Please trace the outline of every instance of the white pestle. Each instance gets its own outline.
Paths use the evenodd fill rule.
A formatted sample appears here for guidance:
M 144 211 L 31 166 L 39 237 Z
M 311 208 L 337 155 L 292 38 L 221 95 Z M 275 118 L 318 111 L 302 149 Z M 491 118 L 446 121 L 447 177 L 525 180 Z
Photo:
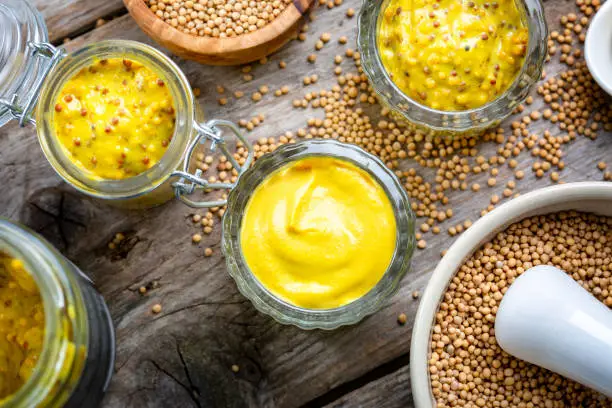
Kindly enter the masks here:
M 561 270 L 555 267 L 541 265 L 529 269 L 515 280 L 504 295 L 497 312 L 495 323 L 495 335 L 498 343 L 504 351 L 518 358 L 550 370 L 600 392 L 608 397 L 612 397 L 612 311 Z

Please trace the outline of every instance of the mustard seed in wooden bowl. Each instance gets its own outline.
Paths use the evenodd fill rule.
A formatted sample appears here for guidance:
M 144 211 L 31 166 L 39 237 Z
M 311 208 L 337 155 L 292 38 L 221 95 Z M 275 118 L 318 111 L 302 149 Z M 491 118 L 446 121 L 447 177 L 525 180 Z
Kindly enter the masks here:
M 215 37 L 219 38 L 234 37 L 261 29 L 278 17 L 281 13 L 292 0 L 248 0 L 230 1 L 196 0 L 145 0 L 145 4 L 154 12 L 156 16 L 175 28 L 187 34 L 204 37 Z
M 259 60 L 277 50 L 296 35 L 304 14 L 315 0 L 124 0 L 126 7 L 143 31 L 160 44 L 179 56 L 203 63 L 217 65 L 236 65 Z

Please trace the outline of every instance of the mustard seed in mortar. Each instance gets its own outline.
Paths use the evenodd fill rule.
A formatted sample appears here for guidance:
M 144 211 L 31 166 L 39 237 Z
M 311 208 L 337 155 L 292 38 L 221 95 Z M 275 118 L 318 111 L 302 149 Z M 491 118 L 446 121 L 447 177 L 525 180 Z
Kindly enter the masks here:
M 455 407 L 543 407 L 547 408 L 576 407 L 612 407 L 612 400 L 577 383 L 539 367 L 515 358 L 504 352 L 497 344 L 494 332 L 495 315 L 502 297 L 517 276 L 533 266 L 544 264 L 553 265 L 563 270 L 608 307 L 612 308 L 612 217 L 569 211 L 528 218 L 512 225 L 478 250 L 460 268 L 450 283 L 437 312 L 430 347 L 429 369 L 432 392 L 438 408 Z

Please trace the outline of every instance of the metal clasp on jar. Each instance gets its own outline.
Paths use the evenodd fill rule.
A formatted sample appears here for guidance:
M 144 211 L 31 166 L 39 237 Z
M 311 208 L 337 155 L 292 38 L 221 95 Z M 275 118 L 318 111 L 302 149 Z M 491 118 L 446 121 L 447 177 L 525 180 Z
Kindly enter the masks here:
M 249 168 L 253 158 L 253 146 L 242 134 L 237 126 L 232 122 L 225 120 L 220 120 L 214 119 L 204 123 L 194 122 L 194 127 L 198 135 L 189 145 L 185 157 L 182 170 L 176 170 L 171 175 L 181 178 L 172 184 L 175 192 L 176 198 L 189 206 L 197 208 L 207 208 L 225 206 L 228 200 L 224 199 L 213 201 L 194 201 L 186 196 L 193 194 L 197 190 L 230 190 L 234 188 L 239 180 L 240 176 Z M 191 158 L 197 146 L 205 143 L 210 140 L 210 151 L 215 152 L 218 148 L 238 172 L 238 180 L 234 183 L 211 183 L 201 178 L 202 170 L 198 169 L 192 174 L 189 170 Z M 239 141 L 243 143 L 247 150 L 248 155 L 243 165 L 238 164 L 234 157 L 227 147 L 226 142 L 223 136 L 223 128 L 229 129 Z
M 9 100 L 0 98 L 0 105 L 6 106 L 14 119 L 19 121 L 19 126 L 24 127 L 27 123 L 36 126 L 36 122 L 31 116 L 32 111 L 36 105 L 41 88 L 47 76 L 51 71 L 66 55 L 66 51 L 62 48 L 55 48 L 52 44 L 44 42 L 40 43 L 29 42 L 27 47 L 31 50 L 32 56 L 42 58 L 48 62 L 41 66 L 42 71 L 35 83 L 32 92 L 25 102 L 21 105 L 16 92 Z

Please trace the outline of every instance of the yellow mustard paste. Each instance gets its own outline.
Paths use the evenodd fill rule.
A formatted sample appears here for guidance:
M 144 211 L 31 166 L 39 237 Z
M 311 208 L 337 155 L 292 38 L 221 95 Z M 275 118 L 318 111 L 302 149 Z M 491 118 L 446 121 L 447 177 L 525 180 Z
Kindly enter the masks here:
M 27 381 L 35 367 L 42 349 L 45 322 L 43 305 L 39 290 L 31 275 L 25 270 L 21 261 L 4 255 L 0 254 L 0 405 L 3 399 L 13 394 Z
M 175 128 L 175 112 L 172 96 L 164 81 L 154 71 L 139 63 L 126 59 L 114 58 L 99 61 L 82 70 L 67 81 L 56 101 L 54 119 L 55 134 L 73 162 L 93 175 L 103 179 L 122 179 L 135 176 L 145 171 L 158 162 L 167 150 Z
M 390 264 L 396 245 L 396 221 L 390 201 L 382 186 L 366 172 L 348 161 L 327 157 L 310 157 L 288 164 L 270 175 L 256 188 L 247 204 L 241 227 L 241 247 L 247 264 L 254 275 L 272 294 L 293 305 L 311 309 L 329 309 L 345 305 L 363 296 L 377 284 Z
M 446 0 L 390 0 L 379 25 L 378 46 L 384 67 L 398 88 L 416 102 L 438 110 L 449 111 L 460 111 L 479 107 L 495 99 L 508 89 L 518 74 L 523 64 L 528 44 L 528 32 L 514 0 L 472 0 L 468 1 Z

